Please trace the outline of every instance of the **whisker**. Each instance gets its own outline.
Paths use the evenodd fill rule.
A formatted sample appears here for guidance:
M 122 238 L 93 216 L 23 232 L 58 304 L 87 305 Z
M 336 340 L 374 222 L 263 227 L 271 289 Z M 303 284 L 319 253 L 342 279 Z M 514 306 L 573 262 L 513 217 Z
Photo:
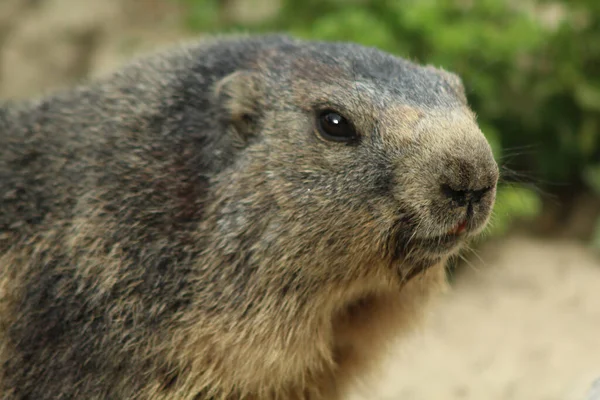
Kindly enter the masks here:
M 485 267 L 487 267 L 487 264 L 484 259 L 480 256 L 476 249 L 471 246 L 467 246 L 466 245 L 465 250 L 477 258 L 480 263 Z

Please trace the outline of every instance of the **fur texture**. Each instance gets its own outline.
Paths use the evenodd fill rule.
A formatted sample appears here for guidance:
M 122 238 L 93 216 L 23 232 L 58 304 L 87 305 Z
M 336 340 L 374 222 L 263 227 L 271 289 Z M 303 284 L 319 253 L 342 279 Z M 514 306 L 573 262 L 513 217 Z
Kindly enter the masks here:
M 493 203 L 498 172 L 489 147 L 467 105 L 460 79 L 452 73 L 412 63 L 374 49 L 347 43 L 306 42 L 279 35 L 214 38 L 139 59 L 108 77 L 38 99 L 0 107 L 0 398 L 5 399 L 336 399 L 384 353 L 386 343 L 408 327 L 430 295 L 445 285 L 444 263 L 464 240 L 484 229 Z M 316 113 L 330 107 L 348 117 L 361 139 L 352 144 L 324 141 L 315 127 Z M 465 232 L 460 235 L 447 234 L 464 221 Z

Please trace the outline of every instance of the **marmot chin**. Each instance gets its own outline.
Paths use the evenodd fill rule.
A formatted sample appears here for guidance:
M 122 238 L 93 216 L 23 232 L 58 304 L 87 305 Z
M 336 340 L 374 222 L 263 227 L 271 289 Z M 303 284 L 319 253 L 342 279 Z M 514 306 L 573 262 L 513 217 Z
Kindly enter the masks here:
M 301 40 L 283 34 L 216 37 L 138 58 L 111 75 L 26 101 L 0 105 L 0 398 L 5 399 L 249 399 L 336 399 L 380 357 L 388 340 L 404 330 L 430 295 L 445 284 L 444 263 L 467 240 L 485 229 L 494 201 L 499 168 L 467 102 L 461 80 L 455 74 L 355 44 Z

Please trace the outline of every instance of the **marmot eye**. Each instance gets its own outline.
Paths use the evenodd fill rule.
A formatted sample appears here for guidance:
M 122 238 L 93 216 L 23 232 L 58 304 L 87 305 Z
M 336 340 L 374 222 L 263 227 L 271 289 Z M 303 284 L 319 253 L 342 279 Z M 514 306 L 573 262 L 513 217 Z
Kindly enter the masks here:
M 319 132 L 323 138 L 333 141 L 344 142 L 355 140 L 357 136 L 355 129 L 349 121 L 338 113 L 331 110 L 325 110 L 318 114 L 317 125 Z

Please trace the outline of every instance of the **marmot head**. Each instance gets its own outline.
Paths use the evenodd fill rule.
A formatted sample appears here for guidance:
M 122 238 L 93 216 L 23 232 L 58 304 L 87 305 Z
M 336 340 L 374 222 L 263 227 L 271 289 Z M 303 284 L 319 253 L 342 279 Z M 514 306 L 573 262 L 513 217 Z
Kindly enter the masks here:
M 276 48 L 263 50 L 244 70 L 235 71 L 216 85 L 217 96 L 226 107 L 231 134 L 236 136 L 244 154 L 238 168 L 252 172 L 253 179 L 260 175 L 274 201 L 281 219 L 267 225 L 262 237 L 293 236 L 293 248 L 288 246 L 288 257 L 309 257 L 325 259 L 331 269 L 339 261 L 340 267 L 356 264 L 357 259 L 371 263 L 379 258 L 397 266 L 402 278 L 454 254 L 466 240 L 482 231 L 491 213 L 499 173 L 491 149 L 467 104 L 461 81 L 456 75 L 434 67 L 422 66 L 377 50 L 353 44 L 338 43 L 289 42 Z

